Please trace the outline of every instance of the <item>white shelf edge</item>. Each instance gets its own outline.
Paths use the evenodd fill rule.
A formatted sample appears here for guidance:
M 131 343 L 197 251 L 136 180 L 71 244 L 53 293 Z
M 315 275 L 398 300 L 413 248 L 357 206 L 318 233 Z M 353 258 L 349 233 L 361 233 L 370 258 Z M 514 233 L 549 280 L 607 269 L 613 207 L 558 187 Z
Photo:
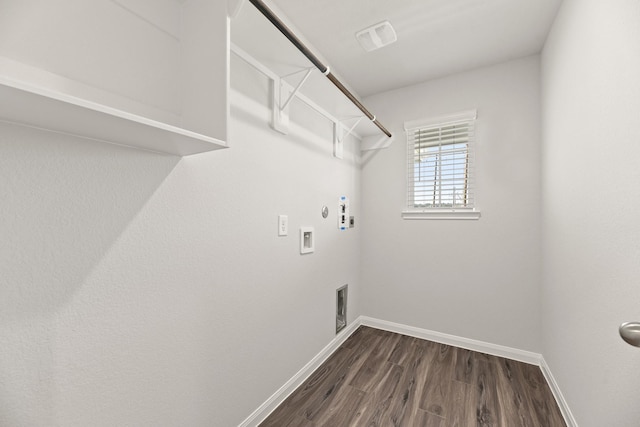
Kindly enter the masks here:
M 221 140 L 161 122 L 156 121 L 97 103 L 16 80 L 0 75 L 0 121 L 77 136 L 79 137 L 161 153 L 184 156 L 211 151 L 228 147 L 227 143 Z

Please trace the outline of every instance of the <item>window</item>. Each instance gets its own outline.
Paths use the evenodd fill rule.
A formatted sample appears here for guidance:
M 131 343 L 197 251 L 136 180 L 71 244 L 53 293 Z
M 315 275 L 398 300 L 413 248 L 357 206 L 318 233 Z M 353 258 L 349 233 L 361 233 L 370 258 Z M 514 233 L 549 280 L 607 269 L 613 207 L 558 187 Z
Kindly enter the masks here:
M 404 219 L 478 219 L 480 214 L 475 209 L 474 184 L 474 146 L 476 110 L 428 120 L 415 121 L 404 123 L 407 134 L 407 158 L 408 162 L 407 185 L 407 200 L 408 210 L 403 212 Z

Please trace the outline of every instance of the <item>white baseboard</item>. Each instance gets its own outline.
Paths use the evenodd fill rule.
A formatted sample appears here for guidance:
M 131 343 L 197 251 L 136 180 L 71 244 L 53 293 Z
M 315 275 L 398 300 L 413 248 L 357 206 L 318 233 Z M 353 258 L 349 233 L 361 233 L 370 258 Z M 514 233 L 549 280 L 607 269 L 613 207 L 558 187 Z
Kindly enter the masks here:
M 548 382 L 568 427 L 578 427 L 576 422 L 555 380 L 541 354 L 466 338 L 363 316 L 361 316 L 350 324 L 297 373 L 237 427 L 256 427 L 310 376 L 358 327 L 362 325 L 449 345 L 467 349 L 539 366 Z
M 423 339 L 479 352 L 496 356 L 506 358 L 530 364 L 539 365 L 542 358 L 541 354 L 499 345 L 484 342 L 429 330 L 362 316 L 359 319 L 362 325 Z
M 540 363 L 540 367 L 544 376 L 548 383 L 554 396 L 567 425 L 567 427 L 579 427 L 567 403 L 562 394 L 556 381 L 551 372 L 549 367 L 543 357 Z
M 256 427 L 263 421 L 292 393 L 323 363 L 325 362 L 360 325 L 360 318 L 358 318 L 344 329 L 308 363 L 248 417 L 237 427 Z
M 579 427 L 565 400 L 546 362 L 541 354 L 475 340 L 409 326 L 367 317 L 361 316 L 359 320 L 362 325 L 436 342 L 467 349 L 539 366 L 550 387 L 555 399 L 568 427 Z

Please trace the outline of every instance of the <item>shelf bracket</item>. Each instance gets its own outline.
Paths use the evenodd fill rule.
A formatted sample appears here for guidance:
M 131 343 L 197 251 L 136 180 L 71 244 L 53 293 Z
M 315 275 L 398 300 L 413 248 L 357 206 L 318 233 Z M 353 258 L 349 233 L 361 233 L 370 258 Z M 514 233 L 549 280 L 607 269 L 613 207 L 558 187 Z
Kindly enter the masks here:
M 361 151 L 371 151 L 385 149 L 391 146 L 394 139 L 393 137 L 389 138 L 385 136 L 379 136 L 367 136 L 362 139 L 361 144 Z
M 271 124 L 273 129 L 283 134 L 287 134 L 289 130 L 289 108 L 280 109 L 280 104 L 281 94 L 283 90 L 282 80 L 279 77 L 269 78 L 270 83 L 272 119 Z
M 289 130 L 289 118 L 290 100 L 295 96 L 303 103 L 327 119 L 333 124 L 334 156 L 342 159 L 342 145 L 345 138 L 352 134 L 358 139 L 362 139 L 354 130 L 365 116 L 353 116 L 342 119 L 336 117 L 302 93 L 299 90 L 311 74 L 308 68 L 303 68 L 287 75 L 281 76 L 273 72 L 238 46 L 232 43 L 231 50 L 234 54 L 268 78 L 270 88 L 271 128 L 286 135 Z M 307 72 L 295 88 L 284 79 L 303 72 Z M 354 119 L 358 120 L 348 128 L 344 123 Z M 284 94 L 288 94 L 288 102 L 280 103 Z M 311 71 L 316 69 L 311 67 Z
M 347 120 L 341 121 L 334 121 L 333 124 L 334 136 L 333 140 L 334 148 L 333 153 L 334 157 L 341 159 L 343 158 L 343 153 L 344 141 L 354 130 L 362 120 L 366 116 L 359 116 L 356 121 L 351 127 L 347 129 L 343 122 Z
M 235 18 L 238 14 L 244 3 L 244 0 L 227 0 L 228 8 L 228 12 L 229 16 L 231 19 Z
M 296 86 L 290 94 L 286 101 L 280 107 L 281 111 L 287 108 L 289 104 L 298 93 L 302 87 L 314 70 L 315 68 L 311 67 L 306 69 L 306 73 L 299 83 Z M 282 75 L 281 80 L 290 75 L 297 74 L 298 72 L 283 76 Z
M 294 97 L 298 96 L 300 90 L 313 71 L 313 68 L 308 68 L 301 71 L 306 71 L 306 73 L 298 84 L 294 87 L 284 80 L 287 77 L 302 72 L 300 71 L 284 76 L 276 76 L 270 77 L 271 89 L 272 128 L 277 131 L 283 134 L 287 134 L 289 130 L 289 106 Z M 282 100 L 286 93 L 288 96 L 286 100 L 283 104 Z

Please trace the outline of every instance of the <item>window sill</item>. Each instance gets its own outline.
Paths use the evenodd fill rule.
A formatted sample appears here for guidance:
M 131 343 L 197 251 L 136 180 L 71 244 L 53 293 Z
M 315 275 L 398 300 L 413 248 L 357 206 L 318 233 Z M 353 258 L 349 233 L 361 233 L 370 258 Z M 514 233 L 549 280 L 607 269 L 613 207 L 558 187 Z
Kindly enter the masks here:
M 480 211 L 474 210 L 429 209 L 427 210 L 418 210 L 402 211 L 402 218 L 406 220 L 478 220 L 481 215 Z

